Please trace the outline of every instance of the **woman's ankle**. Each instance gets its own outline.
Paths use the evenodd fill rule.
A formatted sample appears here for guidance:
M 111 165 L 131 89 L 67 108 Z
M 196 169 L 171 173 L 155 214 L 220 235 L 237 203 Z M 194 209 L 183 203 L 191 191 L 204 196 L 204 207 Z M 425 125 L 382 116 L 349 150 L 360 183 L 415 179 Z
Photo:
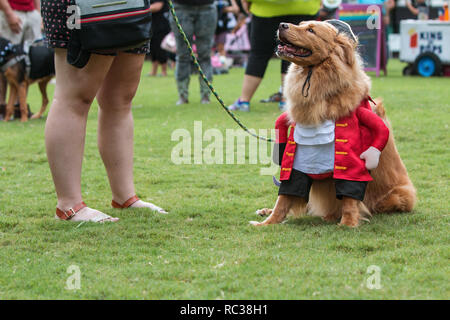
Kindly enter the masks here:
M 57 208 L 58 208 L 65 211 L 70 209 L 79 204 L 83 201 L 81 197 L 76 197 L 78 198 L 62 199 L 58 199 L 57 202 Z
M 131 198 L 137 195 L 136 194 L 134 191 L 133 193 L 115 194 L 113 192 L 112 196 L 112 200 L 116 202 L 117 203 L 122 204 L 124 203 Z

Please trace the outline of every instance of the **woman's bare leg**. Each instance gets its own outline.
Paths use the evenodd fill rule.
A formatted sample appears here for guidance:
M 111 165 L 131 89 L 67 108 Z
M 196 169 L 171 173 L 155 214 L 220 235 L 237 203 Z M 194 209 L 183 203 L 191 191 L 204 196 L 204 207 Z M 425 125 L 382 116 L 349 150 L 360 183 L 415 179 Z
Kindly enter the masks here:
M 262 81 L 262 78 L 246 74 L 244 77 L 241 94 L 240 99 L 242 101 L 250 102 L 259 86 Z M 281 85 L 283 86 L 286 74 L 281 74 Z
M 81 188 L 81 172 L 85 138 L 87 116 L 91 104 L 112 62 L 113 57 L 93 55 L 85 68 L 78 69 L 66 63 L 66 49 L 55 49 L 56 86 L 53 103 L 50 109 L 45 128 L 45 135 L 47 155 L 54 182 L 58 200 L 57 208 L 66 211 L 82 201 Z M 88 220 L 93 217 L 100 214 L 98 211 L 88 208 L 84 208 L 71 220 Z
M 155 60 L 156 61 L 152 61 L 152 69 L 150 73 L 149 71 L 149 75 L 152 76 L 157 76 L 157 73 L 159 62 Z
M 163 63 L 161 65 L 161 72 L 162 76 L 165 76 L 163 77 L 167 76 L 167 62 Z
M 143 62 L 144 62 L 144 55 L 133 54 L 129 53 L 119 53 L 115 59 L 97 95 L 97 99 L 99 103 L 99 118 L 98 141 L 99 150 L 103 160 L 108 176 L 111 188 L 113 200 L 120 204 L 124 203 L 128 199 L 135 195 L 135 191 L 133 177 L 133 119 L 131 109 L 131 104 L 139 84 Z M 132 207 L 149 207 L 158 211 L 159 208 L 149 203 L 140 200 L 132 205 Z
M 250 102 L 253 96 L 260 84 L 262 80 L 262 78 L 257 77 L 249 75 L 244 75 L 244 77 L 241 95 L 240 97 L 241 101 L 243 101 Z

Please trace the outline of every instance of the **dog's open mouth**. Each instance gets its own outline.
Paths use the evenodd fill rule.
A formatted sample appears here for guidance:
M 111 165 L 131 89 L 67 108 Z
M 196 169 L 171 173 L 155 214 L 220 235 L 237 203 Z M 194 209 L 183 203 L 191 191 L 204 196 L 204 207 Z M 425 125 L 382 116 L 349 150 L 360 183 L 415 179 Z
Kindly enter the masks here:
M 302 47 L 296 46 L 290 43 L 285 39 L 280 37 L 279 41 L 280 41 L 277 48 L 277 54 L 279 55 L 283 55 L 289 57 L 299 57 L 304 58 L 310 56 L 312 53 L 312 51 L 306 48 Z

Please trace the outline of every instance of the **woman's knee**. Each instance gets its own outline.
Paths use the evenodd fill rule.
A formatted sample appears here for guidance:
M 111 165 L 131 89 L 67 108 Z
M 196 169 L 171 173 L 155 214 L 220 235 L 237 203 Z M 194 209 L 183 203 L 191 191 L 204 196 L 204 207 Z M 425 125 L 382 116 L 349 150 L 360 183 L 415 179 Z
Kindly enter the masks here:
M 207 63 L 211 61 L 211 52 L 212 46 L 206 46 L 198 50 L 197 55 L 198 55 L 198 59 L 199 61 L 204 63 L 205 62 Z
M 65 108 L 63 109 L 79 116 L 86 116 L 88 113 L 94 99 L 96 95 L 92 96 L 85 93 L 73 94 L 66 94 L 56 93 L 53 103 L 52 108 L 56 107 L 59 108 Z
M 104 79 L 114 57 L 96 55 L 92 55 L 87 65 L 82 69 L 75 68 L 67 63 L 66 58 L 66 50 L 58 49 L 55 52 L 56 82 L 55 103 L 69 109 L 73 112 L 82 115 L 87 114 L 99 88 Z
M 119 92 L 114 93 L 102 91 L 97 95 L 97 99 L 100 109 L 110 112 L 121 112 L 119 113 L 128 112 L 131 110 L 131 104 L 133 99 L 135 95 L 136 90 L 122 90 Z
M 270 60 L 265 57 L 260 57 L 254 57 L 253 59 L 249 59 L 245 73 L 247 75 L 255 76 L 256 77 L 263 78 L 268 64 L 268 60 Z

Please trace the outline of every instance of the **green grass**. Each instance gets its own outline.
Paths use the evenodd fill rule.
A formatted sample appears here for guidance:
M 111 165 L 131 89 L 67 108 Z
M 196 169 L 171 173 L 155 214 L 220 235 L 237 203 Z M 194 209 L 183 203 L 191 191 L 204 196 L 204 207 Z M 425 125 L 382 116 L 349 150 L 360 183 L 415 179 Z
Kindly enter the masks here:
M 96 147 L 97 106 L 93 107 L 89 116 L 83 176 L 83 196 L 88 205 L 121 218 L 119 223 L 99 225 L 91 223 L 81 224 L 57 221 L 53 218 L 56 199 L 44 147 L 44 120 L 0 123 L 0 299 L 124 299 L 449 299 L 449 198 L 450 155 L 449 149 L 450 100 L 449 95 L 450 78 L 401 77 L 402 63 L 390 61 L 388 77 L 373 78 L 372 97 L 382 96 L 395 132 L 397 145 L 418 193 L 419 200 L 414 212 L 407 214 L 379 215 L 357 229 L 342 228 L 314 217 L 307 217 L 276 226 L 253 228 L 247 221 L 261 219 L 253 214 L 256 209 L 273 205 L 277 191 L 269 177 L 258 174 L 262 165 L 249 164 L 231 165 L 176 165 L 171 162 L 171 150 L 178 142 L 170 140 L 173 129 L 184 128 L 193 133 L 194 121 L 203 121 L 203 130 L 217 128 L 223 131 L 237 127 L 217 104 L 199 105 L 198 80 L 192 77 L 190 105 L 175 107 L 176 93 L 173 75 L 165 79 L 143 77 L 134 105 L 135 129 L 135 179 L 138 195 L 170 210 L 170 215 L 162 216 L 137 210 L 115 211 L 109 207 L 111 197 L 105 172 Z M 272 61 L 252 105 L 252 112 L 238 115 L 251 128 L 271 129 L 279 112 L 276 105 L 257 103 L 279 87 L 279 62 Z M 214 84 L 227 103 L 234 102 L 240 91 L 243 69 L 233 69 L 230 74 L 215 77 Z M 78 265 L 81 271 L 81 290 L 65 290 L 69 265 Z M 367 268 L 372 265 L 381 267 L 381 290 L 371 290 L 366 287 Z M 40 97 L 36 86 L 32 86 L 29 97 L 33 111 L 38 109 Z

